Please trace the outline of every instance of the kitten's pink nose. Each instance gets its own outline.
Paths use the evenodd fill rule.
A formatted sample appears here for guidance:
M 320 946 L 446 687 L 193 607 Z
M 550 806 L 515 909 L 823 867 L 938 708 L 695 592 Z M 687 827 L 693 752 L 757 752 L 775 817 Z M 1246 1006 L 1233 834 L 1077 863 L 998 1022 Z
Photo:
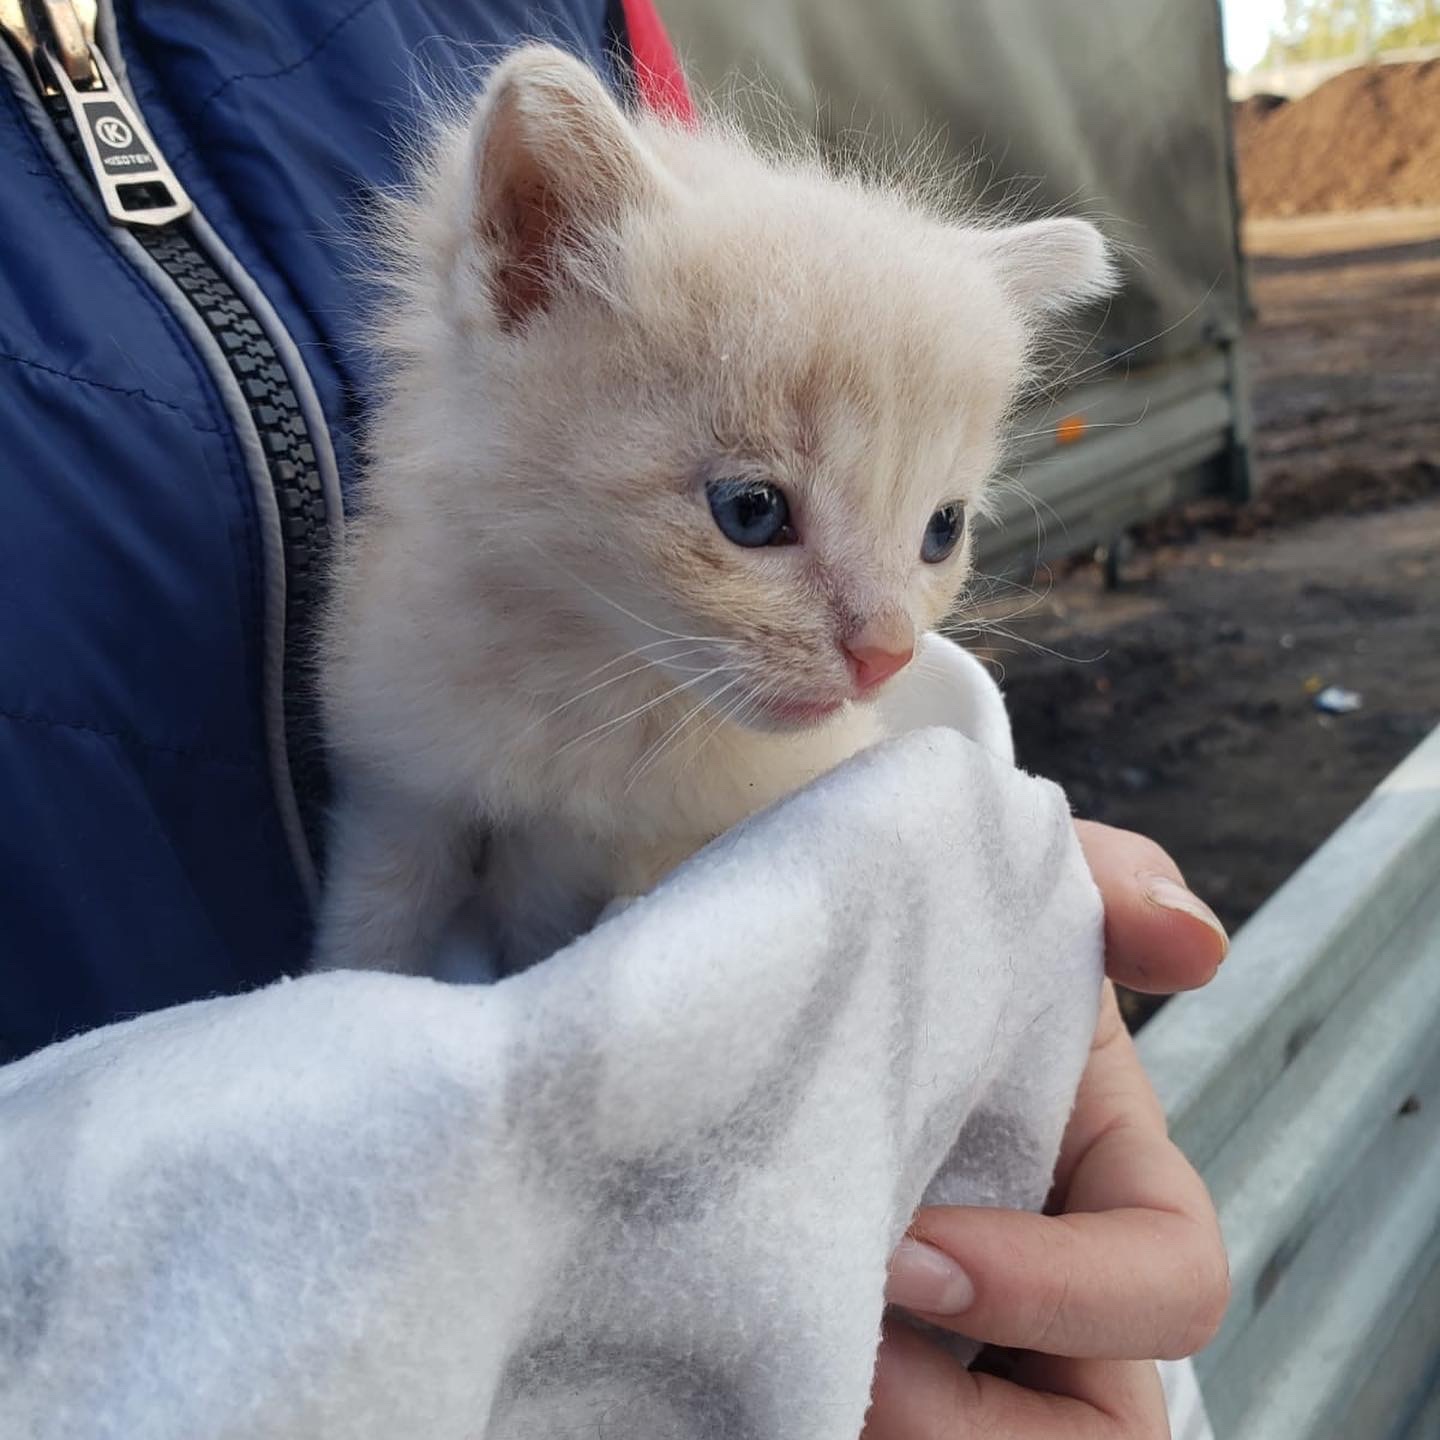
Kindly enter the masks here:
M 863 693 L 873 690 L 906 666 L 914 656 L 915 643 L 913 627 L 908 620 L 892 619 L 877 619 L 869 622 L 843 643 L 848 663 L 858 690 Z

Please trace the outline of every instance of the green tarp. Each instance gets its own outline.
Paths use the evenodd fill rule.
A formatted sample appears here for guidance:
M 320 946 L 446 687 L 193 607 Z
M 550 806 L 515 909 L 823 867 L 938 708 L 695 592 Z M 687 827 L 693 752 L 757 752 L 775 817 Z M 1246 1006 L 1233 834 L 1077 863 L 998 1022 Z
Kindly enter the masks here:
M 855 131 L 868 131 L 893 153 L 925 140 L 957 174 L 973 164 L 970 181 L 993 200 L 1025 198 L 1029 212 L 1066 211 L 1093 217 L 1128 252 L 1126 289 L 1105 323 L 1100 342 L 1111 352 L 1143 343 L 1137 363 L 1189 353 L 1238 332 L 1241 301 L 1235 249 L 1226 94 L 1219 9 L 1211 0 L 799 0 L 661 0 L 660 6 L 682 58 L 706 92 L 722 92 L 733 75 L 762 82 L 827 147 L 846 149 Z

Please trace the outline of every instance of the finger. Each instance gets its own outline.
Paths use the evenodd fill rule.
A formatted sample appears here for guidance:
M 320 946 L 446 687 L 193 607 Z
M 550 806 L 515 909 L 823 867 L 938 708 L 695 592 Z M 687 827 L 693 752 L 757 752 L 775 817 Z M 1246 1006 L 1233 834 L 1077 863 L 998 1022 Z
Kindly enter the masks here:
M 1212 979 L 1229 946 L 1225 931 L 1215 914 L 1185 886 L 1180 870 L 1162 848 L 1144 836 L 1089 821 L 1076 821 L 1077 834 L 1105 907 L 1106 968 L 1112 978 L 1133 989 L 1157 994 L 1197 988 Z
M 939 1346 L 900 1323 L 889 1324 L 878 1355 L 871 1406 L 861 1440 L 991 1440 L 997 1436 L 1063 1436 L 1067 1440 L 1169 1440 L 1163 1395 L 1153 1363 L 1054 1360 L 1047 1357 L 1021 1357 L 1015 1373 L 1019 1383 L 989 1375 L 968 1372 Z
M 1172 1211 L 1218 1226 L 1205 1184 L 1169 1137 L 1165 1115 L 1121 1016 L 1112 984 L 1104 985 L 1095 1035 L 1058 1157 L 1052 1202 L 1055 1209 L 1095 1211 L 1133 1206 Z
M 1178 1358 L 1195 1352 L 1211 1339 L 1218 1320 L 1215 1247 L 1209 1233 L 1186 1217 L 1139 1209 L 1050 1217 L 1003 1210 L 933 1207 L 920 1212 L 911 1234 L 892 1262 L 887 1298 L 929 1322 L 984 1342 L 1072 1358 L 1123 1359 Z M 932 1278 L 947 1260 L 966 1277 L 941 1290 Z M 925 1246 L 931 1253 L 917 1258 L 915 1246 Z
M 1107 986 L 1097 1036 L 1060 1154 L 1054 1197 L 1063 1214 L 1048 1217 L 982 1208 L 934 1207 L 919 1211 L 908 1238 L 892 1260 L 888 1298 L 932 1322 L 990 1343 L 1080 1358 L 1173 1358 L 1192 1353 L 1213 1338 L 1228 1299 L 1228 1274 L 1218 1222 L 1203 1182 L 1166 1135 L 1164 1118 Z
M 1164 1390 L 1155 1361 L 1089 1361 L 1027 1353 L 1019 1356 L 1011 1376 L 1014 1384 L 1033 1390 L 1072 1398 L 1104 1414 L 1126 1440 L 1172 1440 Z

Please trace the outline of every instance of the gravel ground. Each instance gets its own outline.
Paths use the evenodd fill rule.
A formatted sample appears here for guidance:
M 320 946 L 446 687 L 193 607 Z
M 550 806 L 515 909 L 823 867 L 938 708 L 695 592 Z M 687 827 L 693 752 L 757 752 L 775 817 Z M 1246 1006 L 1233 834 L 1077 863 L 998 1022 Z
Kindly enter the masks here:
M 1249 340 L 1262 494 L 1247 506 L 1207 501 L 1142 530 L 1119 591 L 1105 591 L 1098 568 L 1086 562 L 1036 582 L 1036 595 L 1000 602 L 1015 641 L 991 635 L 991 654 L 1003 666 L 1023 764 L 1066 785 L 1079 813 L 1151 833 L 1175 855 L 1191 882 L 1232 928 L 1244 922 L 1440 718 L 1440 210 L 1264 222 L 1247 233 L 1259 319 Z M 1312 692 L 1330 684 L 1360 693 L 1363 708 L 1342 717 L 1317 712 Z

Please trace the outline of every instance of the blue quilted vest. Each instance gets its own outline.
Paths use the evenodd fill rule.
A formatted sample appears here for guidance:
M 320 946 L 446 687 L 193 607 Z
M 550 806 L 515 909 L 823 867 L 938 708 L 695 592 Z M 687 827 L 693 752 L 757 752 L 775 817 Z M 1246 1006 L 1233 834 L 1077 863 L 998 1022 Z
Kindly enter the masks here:
M 304 966 L 319 866 L 326 775 L 306 662 L 314 598 L 352 480 L 367 391 L 354 226 L 372 188 L 393 181 L 424 90 L 470 90 L 496 53 L 524 37 L 553 37 L 627 85 L 622 8 L 597 0 L 131 0 L 102 8 L 97 44 L 125 105 L 79 111 L 60 93 L 44 99 L 20 51 L 0 45 L 0 698 L 0 1060 L 76 1031 L 181 1001 L 253 987 Z M 107 218 L 98 177 L 112 177 L 111 203 L 142 208 L 189 196 L 191 215 L 158 227 L 121 227 Z M 153 184 L 157 156 L 172 170 Z

